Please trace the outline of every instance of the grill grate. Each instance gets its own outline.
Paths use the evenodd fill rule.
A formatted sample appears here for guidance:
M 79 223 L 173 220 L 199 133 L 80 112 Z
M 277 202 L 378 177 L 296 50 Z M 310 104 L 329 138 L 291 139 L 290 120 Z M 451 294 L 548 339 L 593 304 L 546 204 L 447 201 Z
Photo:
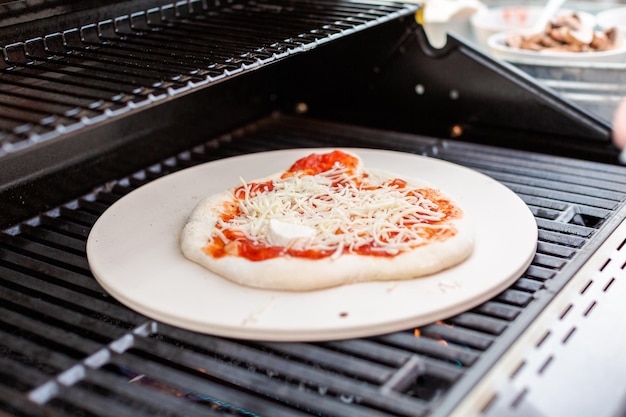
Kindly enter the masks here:
M 263 0 L 229 4 L 218 8 L 199 0 L 189 0 L 127 15 L 7 45 L 0 45 L 4 57 L 0 65 L 0 157 L 81 128 L 194 89 L 200 88 L 222 79 L 318 46 L 328 41 L 364 28 L 369 25 L 392 19 L 409 12 L 416 7 L 383 1 L 358 3 L 352 2 L 285 0 L 278 3 L 266 4 Z
M 551 293 L 543 290 L 563 285 L 610 226 L 622 208 L 626 192 L 625 169 L 618 167 L 469 144 L 443 142 L 404 134 L 377 131 L 286 116 L 275 116 L 181 153 L 26 222 L 7 229 L 0 237 L 0 411 L 18 415 L 55 414 L 140 416 L 144 415 L 267 416 L 424 416 L 432 413 L 461 386 L 460 380 L 476 379 L 497 357 L 492 353 L 523 329 L 521 324 Z M 201 163 L 238 154 L 284 148 L 330 146 L 382 147 L 428 155 L 470 166 L 499 180 L 516 191 L 532 210 L 540 227 L 539 250 L 530 268 L 511 288 L 477 308 L 441 322 L 373 338 L 317 343 L 267 343 L 232 340 L 193 333 L 155 322 L 121 306 L 98 286 L 87 268 L 85 242 L 91 226 L 110 204 L 134 189 L 160 176 Z

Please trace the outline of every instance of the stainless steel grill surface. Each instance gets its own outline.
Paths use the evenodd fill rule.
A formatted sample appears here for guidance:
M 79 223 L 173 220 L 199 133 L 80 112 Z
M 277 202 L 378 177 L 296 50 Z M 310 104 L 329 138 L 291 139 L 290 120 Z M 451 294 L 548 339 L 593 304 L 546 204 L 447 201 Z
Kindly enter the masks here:
M 223 135 L 118 180 L 102 185 L 98 190 L 10 228 L 0 235 L 0 312 L 0 405 L 3 411 L 17 415 L 36 415 L 45 411 L 48 415 L 241 415 L 280 416 L 313 415 L 336 416 L 424 416 L 436 411 L 443 401 L 462 399 L 468 386 L 479 378 L 543 307 L 623 215 L 619 214 L 626 194 L 625 168 L 476 145 L 470 145 L 331 123 L 283 115 L 263 119 L 231 134 Z M 283 148 L 329 146 L 379 147 L 382 142 L 394 149 L 428 155 L 466 165 L 490 175 L 514 190 L 531 207 L 540 228 L 539 250 L 530 268 L 511 288 L 481 306 L 443 322 L 373 338 L 325 343 L 264 343 L 229 340 L 180 330 L 151 320 L 130 311 L 107 296 L 90 275 L 84 251 L 89 229 L 105 208 L 130 191 L 158 177 L 203 162 L 239 154 Z

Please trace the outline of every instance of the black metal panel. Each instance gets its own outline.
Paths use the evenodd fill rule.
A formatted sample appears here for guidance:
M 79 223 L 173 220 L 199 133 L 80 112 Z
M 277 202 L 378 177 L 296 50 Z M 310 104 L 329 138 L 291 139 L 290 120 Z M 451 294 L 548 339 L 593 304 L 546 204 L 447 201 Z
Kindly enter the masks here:
M 41 414 L 108 415 L 323 416 L 425 416 L 457 397 L 461 381 L 476 381 L 497 357 L 493 355 L 523 330 L 523 325 L 573 273 L 621 219 L 626 192 L 626 168 L 397 133 L 277 115 L 216 138 L 101 187 L 94 192 L 6 230 L 0 238 L 0 412 L 30 416 Z M 164 175 L 197 164 L 239 154 L 285 148 L 324 146 L 386 148 L 438 157 L 477 169 L 513 188 L 534 213 L 540 228 L 538 251 L 532 265 L 510 289 L 470 311 L 423 327 L 370 338 L 319 343 L 264 343 L 221 338 L 190 332 L 155 322 L 120 305 L 99 287 L 87 269 L 84 246 L 91 226 L 108 206 L 134 189 Z
M 334 70 L 327 78 L 335 91 L 341 91 L 333 101 L 329 101 L 327 93 L 323 92 L 317 96 L 312 92 L 308 98 L 301 90 L 293 94 L 307 104 L 315 117 L 385 129 L 406 131 L 428 136 L 443 137 L 497 146 L 531 150 L 616 163 L 618 152 L 610 141 L 611 127 L 607 122 L 595 117 L 573 103 L 561 98 L 552 90 L 537 84 L 535 80 L 515 67 L 492 57 L 451 35 L 443 49 L 437 49 L 430 46 L 421 27 L 408 28 L 382 58 L 365 71 L 353 71 L 351 66 L 343 66 L 343 72 Z M 354 53 L 356 58 L 366 54 L 368 44 L 361 44 Z M 361 62 L 351 57 L 358 69 L 362 66 Z

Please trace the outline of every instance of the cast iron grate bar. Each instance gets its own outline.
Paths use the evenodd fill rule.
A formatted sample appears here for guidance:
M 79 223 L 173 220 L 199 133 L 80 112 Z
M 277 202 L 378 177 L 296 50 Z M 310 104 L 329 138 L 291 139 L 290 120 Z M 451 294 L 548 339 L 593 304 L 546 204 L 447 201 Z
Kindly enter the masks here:
M 194 352 L 198 347 L 203 354 L 202 346 L 193 346 L 198 342 L 203 343 L 202 339 L 194 340 L 179 333 L 180 339 L 176 339 L 176 344 L 164 343 L 157 344 L 141 339 L 133 349 L 133 353 L 154 358 L 171 358 L 176 360 L 176 365 L 192 368 L 201 364 L 201 372 L 211 378 L 219 377 L 243 392 L 253 392 L 269 398 L 274 396 L 276 392 L 284 392 L 283 400 L 323 415 L 370 415 L 375 416 L 398 415 L 411 415 L 423 408 L 422 401 L 394 393 L 380 394 L 380 385 L 370 384 L 340 370 L 340 359 L 333 364 L 339 369 L 314 364 L 304 364 L 294 360 L 290 356 L 278 355 L 242 344 L 224 343 L 220 346 L 212 344 L 211 356 Z M 159 326 L 168 334 L 169 326 Z M 213 358 L 214 353 L 222 357 Z M 219 350 L 228 346 L 229 350 Z
M 386 2 L 311 2 L 304 0 L 285 0 L 268 5 L 263 0 L 226 4 L 211 8 L 198 0 L 189 0 L 94 23 L 7 45 L 0 45 L 4 57 L 0 62 L 0 93 L 0 126 L 0 157 L 57 137 L 65 132 L 93 124 L 194 88 L 201 88 L 210 83 L 311 48 L 331 39 L 413 11 L 416 6 Z
M 4 231 L 0 236 L 0 380 L 0 412 L 34 416 L 38 413 L 100 415 L 113 409 L 117 415 L 329 416 L 426 416 L 440 404 L 456 383 L 474 371 L 507 332 L 516 331 L 516 321 L 539 296 L 546 296 L 545 285 L 563 277 L 563 271 L 584 252 L 599 230 L 624 205 L 624 168 L 568 160 L 471 144 L 451 143 L 399 133 L 386 132 L 286 116 L 273 116 L 184 152 L 111 183 L 94 192 Z M 472 310 L 430 325 L 371 338 L 320 343 L 265 343 L 227 339 L 189 332 L 153 321 L 118 304 L 98 286 L 87 268 L 84 246 L 91 227 L 102 212 L 121 197 L 152 180 L 190 166 L 243 153 L 301 147 L 355 147 L 378 148 L 384 145 L 393 149 L 442 158 L 469 166 L 501 179 L 528 203 L 540 226 L 538 252 L 530 267 L 511 288 Z M 590 199 L 580 199 L 580 195 L 595 196 Z

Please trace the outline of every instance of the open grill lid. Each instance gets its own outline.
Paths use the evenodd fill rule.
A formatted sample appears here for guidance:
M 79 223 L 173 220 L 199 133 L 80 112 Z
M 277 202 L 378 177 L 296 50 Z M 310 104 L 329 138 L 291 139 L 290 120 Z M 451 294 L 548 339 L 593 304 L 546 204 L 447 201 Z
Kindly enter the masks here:
M 199 126 L 207 132 L 220 132 L 280 108 L 290 112 L 304 102 L 315 116 L 442 137 L 459 136 L 466 141 L 482 140 L 497 143 L 502 133 L 510 139 L 497 145 L 531 147 L 541 144 L 548 150 L 586 152 L 594 158 L 614 158 L 608 125 L 554 94 L 511 66 L 499 63 L 453 37 L 441 51 L 431 48 L 414 17 L 417 6 L 390 2 L 307 1 L 303 0 L 245 1 L 222 4 L 192 0 L 128 12 L 133 7 L 147 7 L 144 1 L 116 3 L 110 9 L 78 10 L 40 21 L 4 27 L 0 73 L 0 160 L 4 165 L 0 191 L 10 199 L 34 201 L 24 196 L 31 184 L 23 183 L 88 162 L 142 141 L 146 148 L 158 132 L 171 128 L 173 120 Z M 181 138 L 163 148 L 149 150 L 154 160 L 197 139 Z M 107 18 L 58 29 L 60 19 L 71 21 L 103 17 Z M 57 30 L 31 35 L 36 26 Z M 109 16 L 121 9 L 124 14 Z
M 11 95 L 3 103 L 5 110 L 0 127 L 2 146 L 0 152 L 16 152 L 34 142 L 41 142 L 190 90 L 203 88 L 225 77 L 252 70 L 292 54 L 305 52 L 324 43 L 402 15 L 409 16 L 416 8 L 393 3 L 365 4 L 329 1 L 321 4 L 302 1 L 232 3 L 225 7 L 209 7 L 199 1 L 189 1 L 131 13 L 50 33 L 41 32 L 29 39 L 9 38 L 1 43 L 4 61 L 1 65 L 7 81 L 3 89 Z M 354 65 L 350 69 L 363 77 L 358 81 L 386 87 L 384 99 L 401 111 L 406 106 L 419 106 L 448 128 L 452 123 L 490 128 L 518 129 L 567 136 L 607 139 L 607 126 L 549 93 L 512 67 L 504 67 L 452 37 L 441 51 L 431 48 L 423 32 L 414 25 L 394 34 L 397 38 L 382 51 L 372 48 L 374 38 L 364 38 L 357 55 L 376 54 L 364 69 Z M 417 84 L 407 86 L 384 78 L 404 73 Z M 35 96 L 35 91 L 19 91 L 15 83 L 38 84 L 43 96 Z M 335 61 L 353 60 L 356 50 L 335 57 Z M 345 74 L 338 73 L 332 77 L 346 83 Z M 28 28 L 37 27 L 38 22 L 31 22 Z M 397 65 L 402 65 L 405 71 L 397 72 Z M 374 68 L 379 76 L 372 77 L 371 72 Z

